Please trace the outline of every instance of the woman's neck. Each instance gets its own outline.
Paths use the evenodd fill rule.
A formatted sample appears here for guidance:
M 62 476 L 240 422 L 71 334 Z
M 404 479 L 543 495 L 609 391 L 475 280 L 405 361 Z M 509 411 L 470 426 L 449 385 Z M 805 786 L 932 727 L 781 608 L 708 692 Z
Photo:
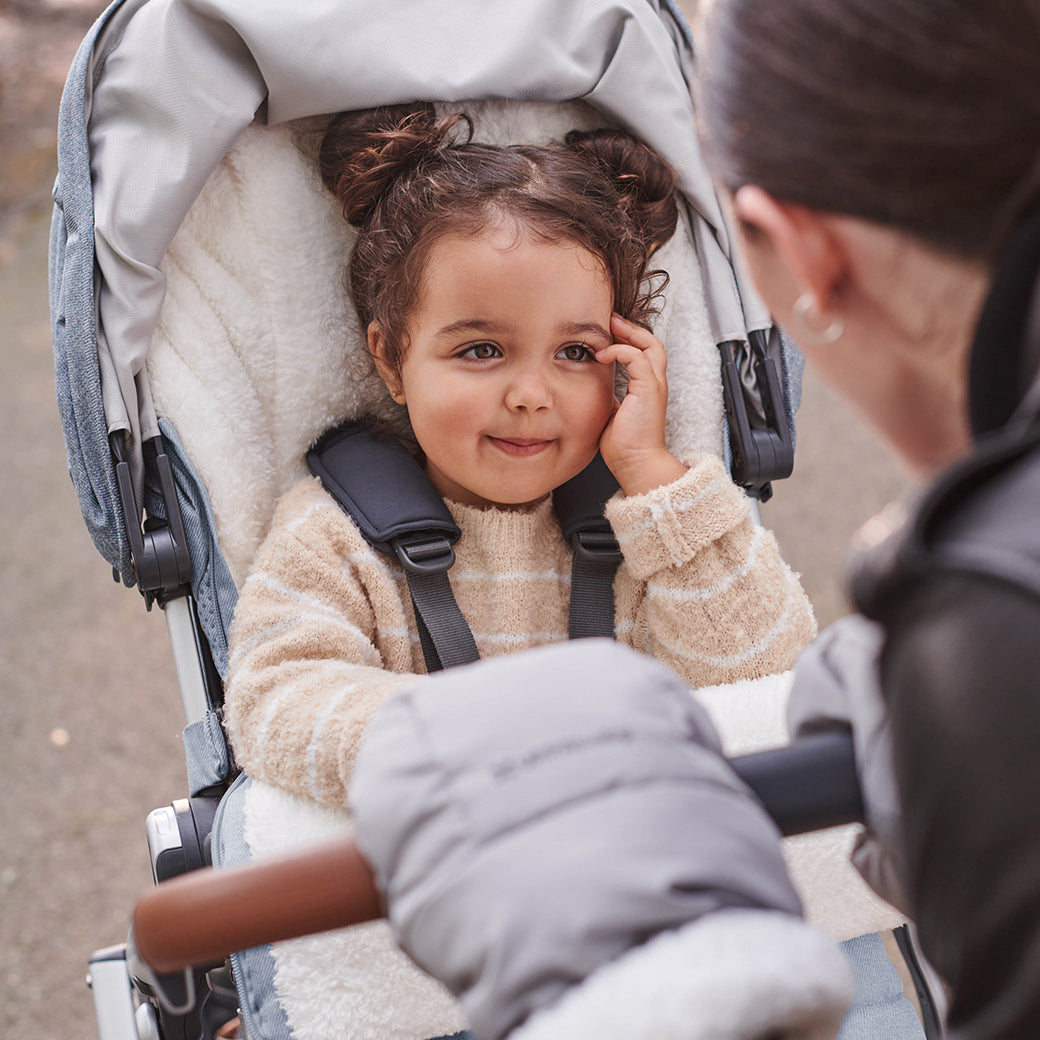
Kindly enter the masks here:
M 971 449 L 968 397 L 969 362 L 976 324 L 990 283 L 990 273 L 982 264 L 964 261 L 936 251 L 921 243 L 886 231 L 891 236 L 887 249 L 878 248 L 878 263 L 868 272 L 861 269 L 862 305 L 870 310 L 873 343 L 860 344 L 862 365 L 869 366 L 875 352 L 886 354 L 883 378 L 877 379 L 877 368 L 864 383 L 872 400 L 861 402 L 871 424 L 896 451 L 915 476 L 924 480 Z

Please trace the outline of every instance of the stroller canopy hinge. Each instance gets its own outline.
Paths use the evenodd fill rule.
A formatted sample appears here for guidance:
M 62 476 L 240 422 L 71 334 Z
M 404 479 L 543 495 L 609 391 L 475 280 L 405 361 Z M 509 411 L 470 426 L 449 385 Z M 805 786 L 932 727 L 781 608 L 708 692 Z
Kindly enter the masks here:
M 772 496 L 771 480 L 790 477 L 794 463 L 794 446 L 776 358 L 770 355 L 768 331 L 754 330 L 748 333 L 749 365 L 742 370 L 740 363 L 743 344 L 732 341 L 721 344 L 723 397 L 733 458 L 732 473 L 734 481 L 745 489 L 749 495 L 764 502 Z
M 150 609 L 153 602 L 175 597 L 190 589 L 192 577 L 192 566 L 169 457 L 162 449 L 160 438 L 149 444 L 153 450 L 146 453 L 146 467 L 157 476 L 165 517 L 147 514 L 142 522 L 142 510 L 137 501 L 122 432 L 111 434 L 110 442 L 116 462 L 116 477 L 136 582 Z

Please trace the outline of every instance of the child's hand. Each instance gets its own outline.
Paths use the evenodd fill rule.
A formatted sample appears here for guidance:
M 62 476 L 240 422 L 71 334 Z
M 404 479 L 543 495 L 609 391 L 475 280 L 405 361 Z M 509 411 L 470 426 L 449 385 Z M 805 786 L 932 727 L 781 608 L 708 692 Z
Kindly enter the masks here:
M 615 314 L 611 318 L 611 331 L 617 342 L 596 353 L 596 360 L 605 364 L 619 362 L 626 367 L 629 377 L 628 391 L 624 400 L 618 404 L 600 439 L 600 454 L 627 496 L 641 494 L 678 479 L 687 469 L 668 450 L 665 443 L 665 418 L 667 401 L 666 354 L 662 343 L 648 331 Z

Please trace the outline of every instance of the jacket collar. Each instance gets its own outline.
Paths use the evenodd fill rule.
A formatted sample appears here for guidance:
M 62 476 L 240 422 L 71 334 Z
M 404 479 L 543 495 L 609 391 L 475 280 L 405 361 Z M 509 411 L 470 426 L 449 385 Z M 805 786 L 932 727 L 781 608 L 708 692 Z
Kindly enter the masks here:
M 1040 410 L 1040 400 L 1030 390 L 1036 380 L 1040 357 L 1040 208 L 1036 208 L 1012 236 L 999 264 L 978 324 L 971 352 L 969 402 L 971 427 L 976 438 L 995 432 L 1007 425 L 1024 399 L 1028 398 L 1032 420 Z

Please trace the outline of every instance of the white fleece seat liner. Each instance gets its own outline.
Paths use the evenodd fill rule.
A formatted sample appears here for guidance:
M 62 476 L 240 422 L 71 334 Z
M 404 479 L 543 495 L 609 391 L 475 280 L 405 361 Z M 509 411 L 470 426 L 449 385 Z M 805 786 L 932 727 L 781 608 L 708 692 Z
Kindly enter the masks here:
M 367 411 L 401 421 L 362 347 L 361 332 L 341 283 L 353 236 L 304 151 L 316 140 L 312 120 L 300 127 L 250 127 L 205 186 L 175 238 L 163 264 L 167 293 L 147 363 L 158 413 L 172 421 L 209 493 L 231 575 L 240 586 L 268 529 L 278 498 L 306 472 L 304 453 L 317 436 L 338 422 Z M 355 1040 L 417 1040 L 465 1028 L 457 1006 L 439 984 L 417 971 L 394 944 L 383 922 L 276 945 L 276 988 L 297 1040 L 331 1040 L 348 1034 Z M 667 431 L 670 447 L 681 458 L 700 451 L 722 452 L 722 411 L 718 355 L 710 329 L 695 249 L 687 222 L 681 217 L 676 236 L 655 256 L 655 264 L 668 270 L 671 282 L 655 331 L 668 348 L 670 398 Z M 847 861 L 856 828 L 847 827 L 787 841 L 789 862 L 811 919 L 840 939 L 897 926 L 903 918 L 873 895 Z M 350 833 L 347 817 L 254 781 L 245 804 L 245 837 L 258 860 Z M 787 675 L 700 691 L 731 755 L 787 743 L 783 712 L 790 679 Z M 579 101 L 556 105 L 500 101 L 467 104 L 480 141 L 541 143 L 601 124 L 594 110 Z M 664 1035 L 648 1021 L 646 1037 Z
M 302 126 L 250 127 L 210 178 L 173 241 L 161 267 L 167 279 L 165 300 L 149 352 L 148 368 L 157 413 L 172 420 L 210 496 L 224 556 L 239 587 L 268 528 L 278 498 L 306 473 L 305 451 L 317 437 L 338 422 L 368 412 L 401 422 L 403 411 L 390 400 L 367 355 L 361 330 L 343 287 L 343 273 L 354 238 L 334 199 L 324 190 L 315 164 L 304 158 L 293 137 L 314 146 L 316 120 Z M 669 440 L 676 455 L 722 450 L 722 401 L 718 353 L 711 333 L 692 234 L 684 215 L 674 238 L 655 255 L 654 265 L 669 271 L 670 284 L 655 331 L 669 348 Z M 474 117 L 477 139 L 498 143 L 543 143 L 561 139 L 567 131 L 603 125 L 585 103 L 546 104 L 498 101 L 440 108 L 445 113 L 462 107 Z

